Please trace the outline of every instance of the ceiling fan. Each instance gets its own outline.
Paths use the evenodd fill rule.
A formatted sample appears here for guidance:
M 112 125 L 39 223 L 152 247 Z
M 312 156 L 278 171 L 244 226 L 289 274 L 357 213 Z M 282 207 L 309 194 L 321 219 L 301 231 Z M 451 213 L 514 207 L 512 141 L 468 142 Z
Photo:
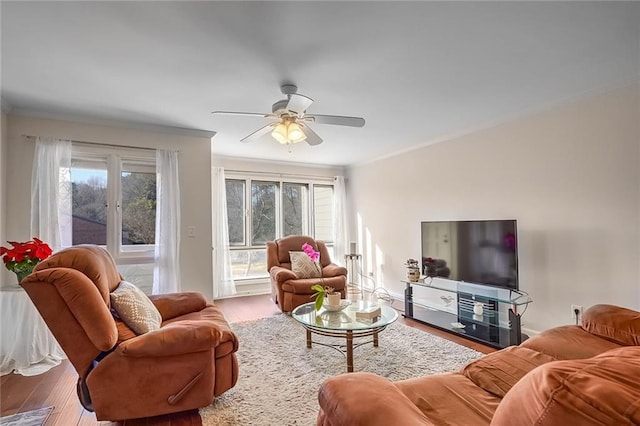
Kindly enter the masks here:
M 277 101 L 273 104 L 271 113 L 260 113 L 225 111 L 214 111 L 213 114 L 218 114 L 252 116 L 259 116 L 278 120 L 262 127 L 245 137 L 239 142 L 250 142 L 255 141 L 270 132 L 272 137 L 282 144 L 290 144 L 305 141 L 310 145 L 318 145 L 324 141 L 308 125 L 312 123 L 358 127 L 364 126 L 365 119 L 358 117 L 312 114 L 307 114 L 306 111 L 314 101 L 308 97 L 297 93 L 297 86 L 290 84 L 281 85 L 281 92 L 288 98 Z

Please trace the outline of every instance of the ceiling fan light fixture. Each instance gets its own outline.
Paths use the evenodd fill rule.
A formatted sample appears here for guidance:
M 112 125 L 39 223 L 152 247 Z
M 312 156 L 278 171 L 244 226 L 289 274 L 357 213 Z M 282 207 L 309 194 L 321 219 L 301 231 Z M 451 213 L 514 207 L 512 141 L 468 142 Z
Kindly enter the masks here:
M 314 102 L 312 98 L 297 93 L 297 86 L 290 84 L 282 84 L 281 91 L 287 98 L 279 100 L 273 104 L 271 113 L 242 112 L 234 111 L 214 111 L 213 114 L 260 116 L 275 120 L 261 127 L 240 140 L 243 143 L 256 141 L 270 133 L 272 138 L 281 144 L 288 145 L 303 141 L 312 146 L 318 145 L 324 141 L 307 123 L 357 127 L 363 127 L 366 121 L 360 117 L 313 114 L 308 114 L 307 109 Z
M 288 137 L 287 124 L 285 123 L 279 123 L 274 129 L 271 134 L 272 137 L 282 144 L 286 144 L 289 143 Z
M 290 123 L 287 130 L 288 130 L 288 139 L 293 143 L 295 143 L 303 141 L 306 139 L 306 136 L 301 128 L 297 123 L 293 122 L 291 123 Z
M 273 138 L 277 140 L 280 144 L 290 144 L 300 142 L 305 140 L 306 136 L 303 131 L 301 127 L 297 123 L 288 120 L 284 120 L 284 121 L 276 125 L 274 129 L 271 134 Z

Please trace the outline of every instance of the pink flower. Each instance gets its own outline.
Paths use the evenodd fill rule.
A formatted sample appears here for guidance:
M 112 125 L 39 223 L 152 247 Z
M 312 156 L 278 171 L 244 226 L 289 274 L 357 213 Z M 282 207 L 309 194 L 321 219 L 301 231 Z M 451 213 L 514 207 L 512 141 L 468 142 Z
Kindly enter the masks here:
M 309 257 L 312 262 L 314 262 L 319 259 L 320 255 L 319 252 L 315 251 L 312 246 L 307 243 L 304 243 L 302 247 L 304 253 Z

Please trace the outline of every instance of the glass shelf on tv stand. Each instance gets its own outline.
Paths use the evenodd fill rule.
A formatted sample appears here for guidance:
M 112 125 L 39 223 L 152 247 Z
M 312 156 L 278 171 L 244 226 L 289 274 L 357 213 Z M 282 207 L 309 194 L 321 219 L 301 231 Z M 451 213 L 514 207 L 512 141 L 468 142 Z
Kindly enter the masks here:
M 529 295 L 521 291 L 487 286 L 463 282 L 451 281 L 444 283 L 430 281 L 426 283 L 422 282 L 415 282 L 403 280 L 402 282 L 406 285 L 418 286 L 431 289 L 438 290 L 455 294 L 462 292 L 480 295 L 483 292 L 494 290 L 500 294 L 499 296 L 482 295 L 483 297 L 501 303 L 517 306 L 525 306 L 532 302 L 532 300 Z
M 521 343 L 523 339 L 521 331 L 520 317 L 532 299 L 525 292 L 448 280 L 435 279 L 427 282 L 402 281 L 405 285 L 405 312 L 404 316 L 447 331 L 500 348 Z M 478 302 L 483 304 L 483 315 L 474 314 L 473 305 Z M 438 303 L 441 299 L 445 303 Z M 433 301 L 436 297 L 438 302 Z

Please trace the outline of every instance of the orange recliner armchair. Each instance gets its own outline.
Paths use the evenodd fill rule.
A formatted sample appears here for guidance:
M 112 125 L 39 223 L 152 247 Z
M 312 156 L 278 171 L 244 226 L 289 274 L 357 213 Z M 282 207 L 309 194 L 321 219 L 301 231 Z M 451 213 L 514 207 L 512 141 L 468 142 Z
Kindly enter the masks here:
M 94 412 L 98 420 L 120 420 L 154 416 L 208 406 L 218 396 L 235 385 L 238 377 L 238 367 L 235 353 L 238 348 L 238 341 L 218 307 L 209 304 L 200 293 L 179 293 L 149 296 L 162 318 L 161 328 L 137 336 L 126 324 L 112 315 L 110 301 L 110 292 L 117 288 L 122 279 L 110 254 L 103 248 L 88 245 L 68 248 L 59 252 L 37 265 L 32 274 L 21 283 L 79 375 L 78 395 L 84 407 Z
M 310 297 L 316 292 L 310 287 L 321 282 L 320 278 L 299 278 L 293 271 L 289 251 L 302 251 L 302 245 L 307 243 L 320 253 L 320 264 L 322 268 L 322 279 L 323 285 L 333 287 L 335 291 L 340 292 L 345 298 L 347 269 L 331 262 L 330 255 L 324 242 L 315 240 L 307 236 L 289 236 L 266 243 L 267 251 L 267 268 L 270 275 L 273 299 L 283 312 L 290 312 L 298 306 L 314 301 Z

